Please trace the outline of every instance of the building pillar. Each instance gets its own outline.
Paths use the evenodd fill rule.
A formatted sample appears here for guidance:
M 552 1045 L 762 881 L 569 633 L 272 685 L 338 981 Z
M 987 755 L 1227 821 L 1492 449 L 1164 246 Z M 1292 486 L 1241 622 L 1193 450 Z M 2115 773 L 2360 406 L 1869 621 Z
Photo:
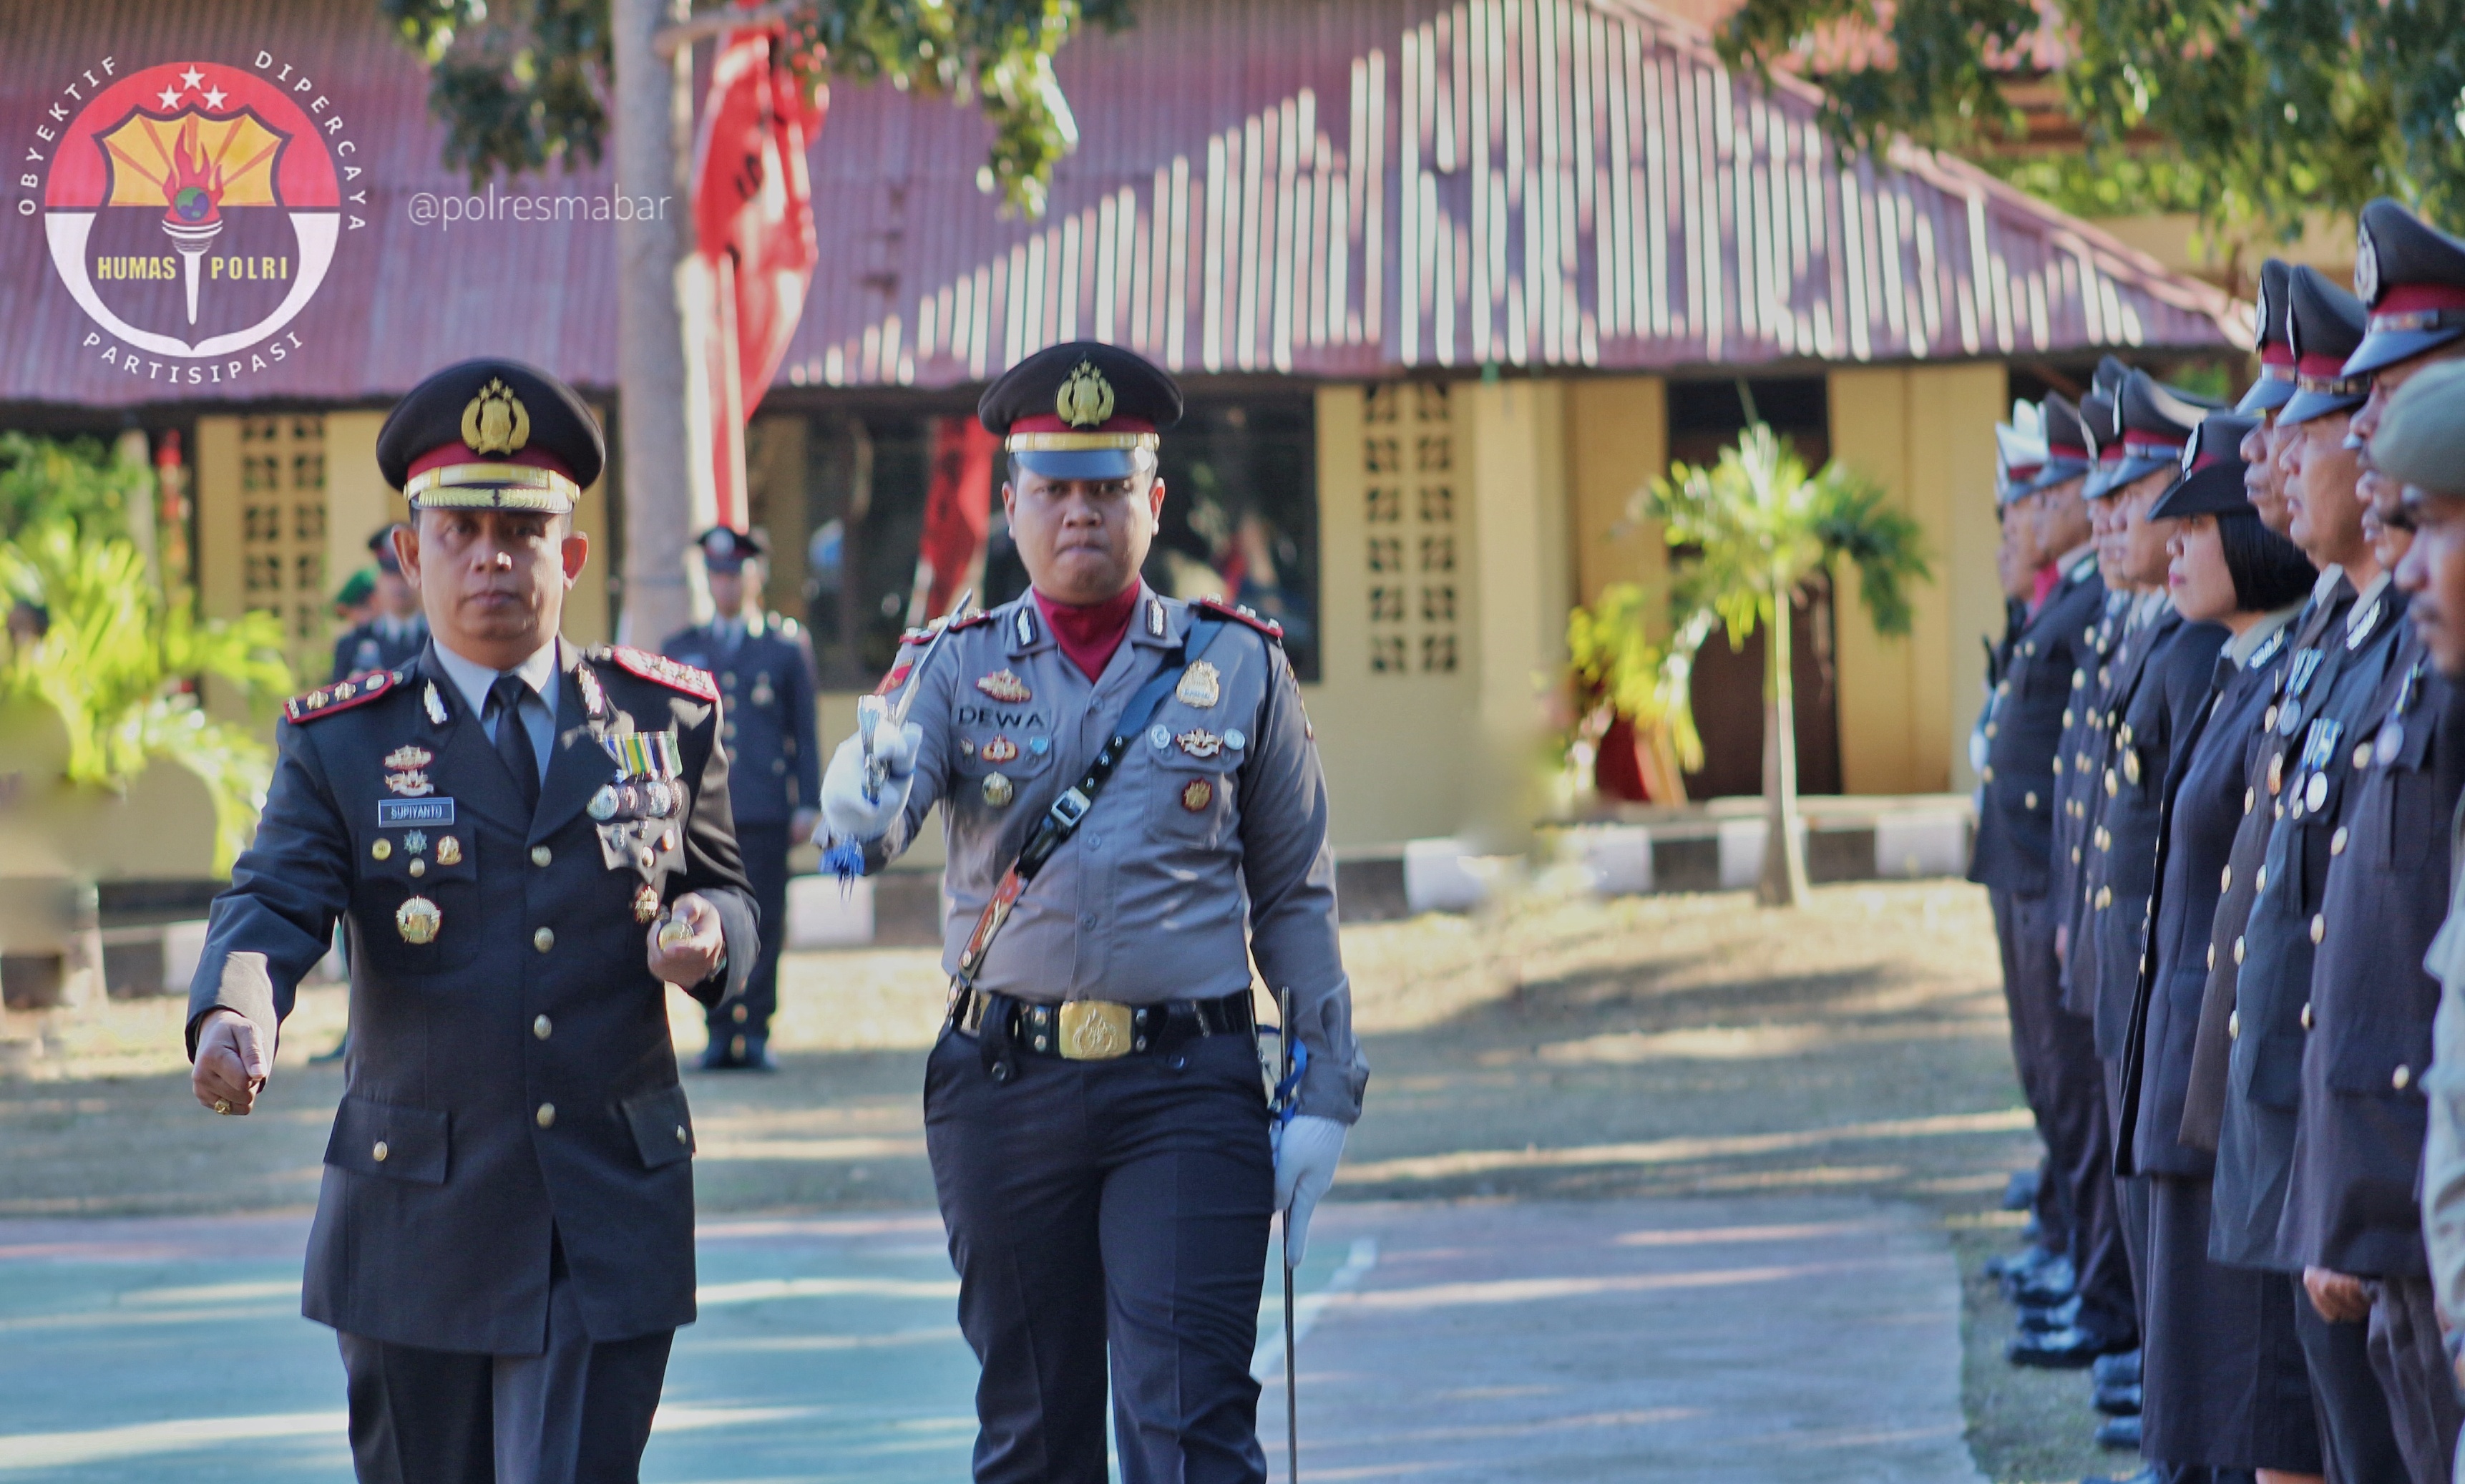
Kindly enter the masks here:
M 1668 550 L 1656 524 L 1631 519 L 1630 510 L 1653 480 L 1666 474 L 1668 459 L 1667 383 L 1655 377 L 1599 377 L 1566 384 L 1566 443 L 1572 509 L 1577 601 L 1591 605 L 1611 583 L 1630 582 L 1656 587 L 1666 581 Z
M 1914 623 L 1906 636 L 1881 636 L 1865 615 L 1854 571 L 1844 572 L 1834 606 L 1843 791 L 1870 794 L 1965 791 L 1975 784 L 1965 744 L 1981 695 L 1985 661 L 1977 640 L 1999 630 L 2001 606 L 1994 565 L 1993 425 L 2007 408 L 2008 371 L 1999 362 L 1954 365 L 1838 370 L 1829 377 L 1831 451 L 1835 460 L 1883 485 L 1894 505 L 1919 521 L 1931 576 L 1909 589 Z
M 1519 853 L 1528 846 L 1530 826 L 1543 806 L 1543 751 L 1548 736 L 1561 722 L 1566 621 L 1577 587 L 1566 460 L 1566 388 L 1557 381 L 1513 380 L 1464 386 L 1458 390 L 1471 429 L 1471 585 L 1477 592 L 1471 636 L 1476 727 L 1482 750 L 1471 831 L 1477 850 Z

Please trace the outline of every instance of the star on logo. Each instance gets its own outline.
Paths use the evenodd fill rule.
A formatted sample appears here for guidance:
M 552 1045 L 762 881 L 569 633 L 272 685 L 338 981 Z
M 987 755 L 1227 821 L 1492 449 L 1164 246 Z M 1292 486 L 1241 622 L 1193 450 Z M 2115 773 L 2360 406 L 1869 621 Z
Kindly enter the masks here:
M 184 86 L 191 89 L 200 87 L 203 81 L 201 73 L 193 64 L 180 76 Z
M 176 108 L 179 99 L 178 91 L 167 86 L 159 96 L 160 105 L 167 110 Z
M 211 110 L 219 111 L 224 105 L 228 96 L 224 91 L 218 88 L 205 90 L 203 97 L 206 106 Z

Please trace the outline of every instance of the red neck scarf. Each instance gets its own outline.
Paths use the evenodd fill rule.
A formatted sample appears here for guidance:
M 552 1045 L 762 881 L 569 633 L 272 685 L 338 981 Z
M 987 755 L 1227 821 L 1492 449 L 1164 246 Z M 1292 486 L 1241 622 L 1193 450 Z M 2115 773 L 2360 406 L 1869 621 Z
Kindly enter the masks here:
M 1093 681 L 1099 678 L 1127 633 L 1142 587 L 1135 581 L 1114 598 L 1099 604 L 1084 606 L 1062 605 L 1033 588 L 1033 598 L 1064 654 Z

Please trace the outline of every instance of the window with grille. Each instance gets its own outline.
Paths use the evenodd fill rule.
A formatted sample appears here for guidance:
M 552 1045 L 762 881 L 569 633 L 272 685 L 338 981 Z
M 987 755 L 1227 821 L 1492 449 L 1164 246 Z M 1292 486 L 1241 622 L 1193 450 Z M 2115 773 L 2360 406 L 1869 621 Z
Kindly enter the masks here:
M 322 679 L 327 672 L 326 517 L 327 513 L 324 435 L 322 417 L 312 414 L 244 417 L 240 428 L 241 456 L 243 605 L 248 610 L 273 612 L 284 626 L 287 656 L 300 676 Z
M 1369 671 L 1375 674 L 1453 674 L 1458 669 L 1458 549 L 1455 479 L 1455 460 L 1449 387 L 1441 382 L 1374 384 L 1364 390 L 1364 467 Z

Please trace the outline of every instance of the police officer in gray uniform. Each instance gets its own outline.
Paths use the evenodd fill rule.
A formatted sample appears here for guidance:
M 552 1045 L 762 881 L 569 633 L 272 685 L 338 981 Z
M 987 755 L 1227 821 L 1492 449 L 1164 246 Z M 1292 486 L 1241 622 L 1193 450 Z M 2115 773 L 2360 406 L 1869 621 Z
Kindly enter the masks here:
M 718 677 L 723 700 L 723 734 L 731 763 L 731 799 L 738 843 L 761 916 L 763 947 L 744 996 L 708 1016 L 709 1041 L 700 1062 L 703 1070 L 774 1070 L 767 1045 L 769 1022 L 776 1009 L 779 954 L 785 941 L 788 851 L 810 837 L 818 815 L 819 767 L 814 666 L 809 639 L 796 621 L 765 610 L 760 600 L 768 542 L 761 532 L 714 527 L 699 537 L 715 609 L 713 620 L 670 635 L 661 653 Z
M 949 1018 L 925 1072 L 927 1143 L 961 1290 L 959 1323 L 982 1363 L 973 1474 L 979 1481 L 1099 1484 L 1108 1475 L 1103 1428 L 1108 1371 L 1121 1477 L 1133 1484 L 1264 1480 L 1251 1365 L 1271 1214 L 1283 1210 L 1295 1259 L 1360 1106 L 1367 1073 L 1353 1035 L 1336 929 L 1326 789 L 1293 672 L 1274 625 L 1217 603 L 1183 604 L 1139 581 L 1165 496 L 1153 451 L 1182 408 L 1172 380 L 1131 352 L 1080 341 L 1032 355 L 987 389 L 979 412 L 1011 454 L 1003 498 L 1033 591 L 903 648 L 882 689 L 908 718 L 852 737 L 832 759 L 822 794 L 834 853 L 857 844 L 870 870 L 898 854 L 937 803 L 945 817 Z M 1287 992 L 1300 1067 L 1285 1122 L 1272 1116 L 1254 1033 L 1251 955 L 1273 991 Z
M 196 1097 L 218 1115 L 246 1116 L 261 1094 L 298 982 L 324 954 L 338 919 L 349 934 L 352 1033 L 307 1258 L 302 1312 L 340 1333 L 354 1463 L 362 1484 L 593 1484 L 635 1478 L 676 1328 L 695 1317 L 691 1121 L 669 1043 L 666 985 L 713 1004 L 741 989 L 758 950 L 753 913 L 731 832 L 718 689 L 707 676 L 653 653 L 575 647 L 557 635 L 564 592 L 583 568 L 588 543 L 568 523 L 574 498 L 603 466 L 600 430 L 571 388 L 520 363 L 477 360 L 439 371 L 399 403 L 378 436 L 379 467 L 413 511 L 401 554 L 431 618 L 434 641 L 411 663 L 328 685 L 289 701 L 259 830 L 212 909 L 188 1022 Z

